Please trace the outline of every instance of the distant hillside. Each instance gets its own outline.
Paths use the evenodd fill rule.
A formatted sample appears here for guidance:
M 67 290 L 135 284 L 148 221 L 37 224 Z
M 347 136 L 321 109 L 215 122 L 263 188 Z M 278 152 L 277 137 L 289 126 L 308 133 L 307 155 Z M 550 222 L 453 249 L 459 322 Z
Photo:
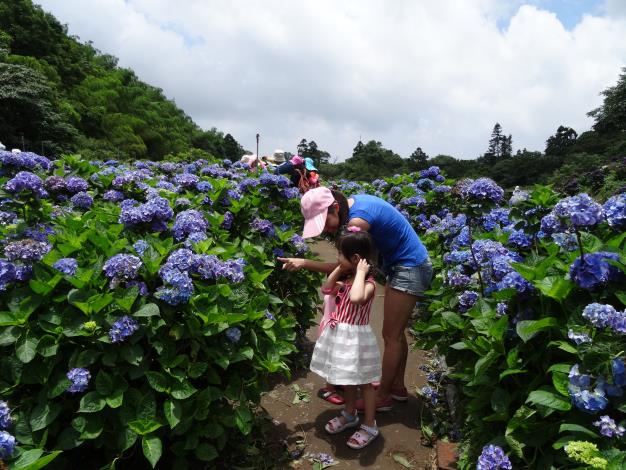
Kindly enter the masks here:
M 117 58 L 100 52 L 90 43 L 81 43 L 77 37 L 68 36 L 67 29 L 56 18 L 28 0 L 0 0 L 0 140 L 8 147 L 20 147 L 50 155 L 79 150 L 86 156 L 98 152 L 99 157 L 162 159 L 164 155 L 198 148 L 209 152 L 218 157 L 226 157 L 233 142 L 215 129 L 203 131 L 172 100 L 168 100 L 160 89 L 140 81 L 131 69 L 117 67 Z M 236 154 L 241 149 L 235 144 Z

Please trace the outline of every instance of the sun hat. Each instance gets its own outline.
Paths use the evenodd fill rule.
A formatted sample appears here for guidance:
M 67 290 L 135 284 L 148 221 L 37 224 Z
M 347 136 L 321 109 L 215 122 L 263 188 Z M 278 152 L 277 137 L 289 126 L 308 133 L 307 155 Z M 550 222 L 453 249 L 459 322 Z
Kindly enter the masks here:
M 318 171 L 318 170 L 314 165 L 314 163 L 312 159 L 308 157 L 304 159 L 305 166 L 307 170 L 312 171 Z
M 271 161 L 275 163 L 281 163 L 285 162 L 285 158 L 284 154 L 285 154 L 284 150 L 278 149 L 277 149 L 272 153 L 271 157 Z
M 329 207 L 336 201 L 333 196 L 331 190 L 326 187 L 319 187 L 308 191 L 301 197 L 301 211 L 305 219 L 303 231 L 303 237 L 308 238 L 317 236 L 321 234 L 325 225 Z
M 301 165 L 304 163 L 304 159 L 300 156 L 295 156 L 291 158 L 290 161 L 293 165 Z

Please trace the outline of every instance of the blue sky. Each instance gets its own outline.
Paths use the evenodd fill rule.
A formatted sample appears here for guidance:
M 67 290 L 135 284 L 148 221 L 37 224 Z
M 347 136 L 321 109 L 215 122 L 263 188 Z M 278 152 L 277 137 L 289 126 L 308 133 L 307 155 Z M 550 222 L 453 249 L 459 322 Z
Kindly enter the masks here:
M 513 135 L 513 149 L 545 150 L 545 141 L 562 124 L 582 133 L 593 123 L 585 114 L 601 104 L 600 92 L 616 83 L 626 59 L 626 0 L 263 0 L 177 0 L 175 9 L 172 0 L 90 0 L 86 9 L 83 0 L 36 0 L 83 40 L 91 40 L 98 49 L 118 57 L 120 66 L 132 68 L 141 79 L 161 89 L 201 126 L 231 133 L 246 149 L 255 149 L 255 133 L 261 134 L 260 152 L 267 155 L 277 148 L 294 152 L 301 139 L 313 140 L 339 161 L 349 157 L 358 139 L 376 140 L 406 158 L 419 146 L 430 156 L 444 154 L 467 159 L 484 153 L 495 122 L 501 123 L 504 133 Z

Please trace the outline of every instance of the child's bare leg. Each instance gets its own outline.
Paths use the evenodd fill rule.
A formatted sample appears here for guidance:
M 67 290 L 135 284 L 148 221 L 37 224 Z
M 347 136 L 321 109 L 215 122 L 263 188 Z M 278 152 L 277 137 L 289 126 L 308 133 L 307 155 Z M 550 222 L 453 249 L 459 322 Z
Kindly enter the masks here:
M 360 386 L 362 391 L 362 395 L 364 402 L 364 418 L 362 423 L 367 426 L 374 427 L 375 425 L 376 394 L 376 391 L 371 384 L 364 384 Z
M 356 386 L 352 385 L 348 385 L 350 386 L 345 386 L 344 392 L 345 408 L 346 412 L 352 415 L 356 414 L 356 407 L 355 409 L 356 401 L 356 390 L 357 392 Z

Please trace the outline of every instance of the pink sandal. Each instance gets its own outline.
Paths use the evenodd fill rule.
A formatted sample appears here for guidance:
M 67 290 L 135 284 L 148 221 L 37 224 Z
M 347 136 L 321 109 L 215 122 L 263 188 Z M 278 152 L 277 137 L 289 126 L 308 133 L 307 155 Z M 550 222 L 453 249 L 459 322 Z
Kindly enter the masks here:
M 342 410 L 341 415 L 345 419 L 345 423 L 341 421 L 341 417 L 336 417 L 332 419 L 326 424 L 325 429 L 329 434 L 338 434 L 346 429 L 351 428 L 358 426 L 359 422 L 359 418 L 357 414 L 352 415 L 344 410 Z
M 349 439 L 347 442 L 348 446 L 353 449 L 358 450 L 363 448 L 370 444 L 373 440 L 377 438 L 379 434 L 379 431 L 376 425 L 372 427 L 366 426 L 361 423 L 360 429 L 355 432 Z
M 335 390 L 330 390 L 327 388 L 323 388 L 318 391 L 318 397 L 332 404 L 337 405 L 343 405 L 345 402 L 344 398 L 337 394 Z

